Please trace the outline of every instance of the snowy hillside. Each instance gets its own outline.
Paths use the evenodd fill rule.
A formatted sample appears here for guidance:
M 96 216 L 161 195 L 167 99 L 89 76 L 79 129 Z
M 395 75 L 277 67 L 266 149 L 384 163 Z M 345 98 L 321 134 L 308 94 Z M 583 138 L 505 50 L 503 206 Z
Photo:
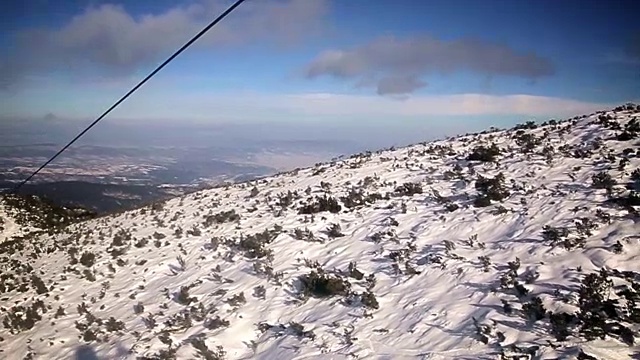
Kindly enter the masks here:
M 0 195 L 0 244 L 13 240 L 20 239 L 28 235 L 42 230 L 38 215 L 31 214 L 26 208 L 16 203 L 17 198 L 3 195 Z M 4 246 L 9 246 L 5 244 Z
M 640 299 L 640 169 L 640 107 L 628 107 L 541 126 L 528 123 L 508 131 L 497 131 L 365 154 L 248 183 L 203 191 L 145 208 L 72 225 L 56 236 L 32 235 L 18 246 L 0 247 L 0 318 L 0 358 L 17 359 L 102 359 L 529 359 L 639 359 Z
M 56 232 L 70 224 L 95 217 L 95 213 L 81 208 L 71 208 L 61 207 L 35 196 L 20 196 L 4 194 L 0 194 L 0 244 L 10 241 L 14 243 L 23 238 L 38 235 L 45 232 L 50 233 Z M 5 243 L 4 248 L 10 246 Z
M 0 243 L 1 243 L 16 236 L 22 235 L 23 230 L 21 228 L 10 215 L 4 202 L 0 198 Z M 27 229 L 25 232 L 29 232 Z

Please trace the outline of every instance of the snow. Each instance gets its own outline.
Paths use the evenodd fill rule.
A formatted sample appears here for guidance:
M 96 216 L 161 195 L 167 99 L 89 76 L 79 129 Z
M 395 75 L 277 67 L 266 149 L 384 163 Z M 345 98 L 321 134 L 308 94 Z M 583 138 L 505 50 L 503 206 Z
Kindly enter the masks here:
M 0 196 L 0 244 L 15 237 L 22 236 L 34 230 L 33 228 L 21 226 L 16 223 L 14 218 L 9 211 L 4 203 L 3 199 Z
M 573 335 L 559 343 L 549 334 L 547 320 L 532 323 L 517 312 L 508 315 L 503 309 L 503 299 L 519 310 L 521 303 L 516 296 L 500 289 L 500 277 L 507 272 L 508 263 L 520 259 L 519 278 L 532 295 L 539 296 L 548 310 L 576 310 L 575 300 L 559 300 L 574 297 L 584 275 L 603 268 L 640 272 L 640 225 L 627 209 L 607 205 L 606 190 L 591 188 L 591 175 L 605 170 L 621 184 L 640 163 L 640 157 L 629 157 L 629 164 L 622 170 L 602 158 L 608 151 L 619 156 L 625 148 L 638 148 L 638 140 L 626 141 L 606 140 L 615 132 L 593 123 L 597 115 L 525 131 L 545 139 L 530 155 L 522 152 L 509 131 L 467 136 L 373 153 L 247 183 L 202 191 L 167 201 L 161 209 L 144 208 L 76 224 L 57 236 L 34 238 L 10 258 L 32 265 L 35 274 L 47 284 L 48 292 L 37 295 L 34 285 L 22 293 L 15 290 L 0 293 L 0 305 L 5 309 L 42 300 L 48 309 L 32 328 L 16 333 L 0 328 L 0 357 L 19 360 L 29 354 L 38 359 L 69 359 L 87 344 L 102 359 L 132 359 L 172 348 L 166 344 L 169 338 L 179 359 L 195 358 L 197 350 L 189 341 L 200 334 L 211 351 L 222 345 L 228 359 L 469 359 L 498 358 L 499 348 L 494 334 L 503 333 L 502 348 L 538 346 L 537 359 L 579 354 L 579 349 L 600 359 L 626 359 L 640 350 L 611 338 L 587 342 Z M 376 275 L 372 292 L 380 305 L 378 309 L 367 308 L 358 303 L 346 304 L 343 296 L 300 299 L 298 277 L 310 273 L 311 262 L 318 262 L 328 274 L 338 269 L 356 293 L 366 292 L 368 275 Z M 384 194 L 409 181 L 422 184 L 423 193 L 410 196 L 395 196 L 352 210 L 301 215 L 296 211 L 311 196 L 328 194 L 339 199 L 353 187 Z M 489 178 L 503 172 L 510 196 L 487 207 L 473 207 L 476 190 L 465 157 L 475 146 L 492 142 L 506 150 L 495 163 L 474 163 L 475 172 Z M 583 248 L 568 249 L 550 245 L 541 235 L 545 225 L 570 228 L 575 236 L 574 220 L 585 217 L 597 223 Z M 223 241 L 258 233 L 279 226 L 283 230 L 266 248 L 273 250 L 273 260 L 251 259 Z M 184 329 L 166 322 L 197 304 L 217 309 L 206 317 L 229 321 L 229 326 L 208 330 L 194 308 Z M 576 158 L 560 154 L 560 146 L 588 146 L 599 137 L 603 144 L 591 157 Z M 92 317 L 76 309 L 82 303 L 103 325 L 91 324 L 99 340 L 84 341 L 82 325 Z M 120 230 L 132 234 L 125 254 L 113 258 L 111 242 Z M 239 221 L 203 226 L 206 216 L 232 210 L 240 216 Z M 487 345 L 478 340 L 473 320 L 495 327 Z M 302 196 L 286 210 L 279 209 L 277 196 L 295 190 Z M 308 229 L 324 242 L 300 241 L 293 236 L 295 229 Z M 74 246 L 79 260 L 84 252 L 95 254 L 95 263 L 89 267 L 71 261 Z M 198 299 L 189 305 L 180 304 L 175 297 L 183 286 L 190 286 L 189 296 Z M 107 332 L 105 324 L 110 317 L 123 322 L 123 330 Z M 315 335 L 313 339 L 295 333 L 289 323 L 296 322 Z M 338 223 L 344 236 L 330 239 L 324 230 Z M 608 112 L 624 125 L 636 112 Z M 361 280 L 346 276 L 351 262 L 366 276 Z M 259 331 L 258 324 L 287 326 L 287 331 Z M 449 213 L 434 192 L 460 206 Z M 548 144 L 556 151 L 550 164 L 540 152 Z M 254 270 L 265 263 L 272 267 L 271 278 Z M 610 216 L 611 222 L 598 221 L 594 215 L 598 208 Z M 0 267 L 2 274 L 16 273 L 4 257 Z M 466 182 L 448 173 L 459 163 Z M 404 258 L 396 263 L 388 256 L 394 251 L 404 251 Z M 234 306 L 228 300 L 242 293 L 246 301 Z M 523 283 L 525 274 L 538 274 L 532 283 Z M 156 232 L 166 235 L 156 246 L 153 236 Z M 618 241 L 624 246 L 620 254 L 611 250 Z M 150 313 L 156 321 L 154 329 L 147 326 Z M 90 269 L 96 279 L 91 282 L 83 272 Z M 3 236 L 8 237 L 15 227 L 9 223 Z M 256 291 L 260 285 L 267 291 L 262 298 Z M 376 232 L 396 234 L 372 238 Z M 217 247 L 211 245 L 213 237 L 221 239 Z M 136 304 L 144 305 L 144 311 L 136 313 Z M 180 237 L 174 234 L 177 227 L 184 231 Z M 56 316 L 57 309 L 64 308 L 64 315 Z M 201 233 L 189 233 L 195 226 Z M 441 156 L 436 149 L 446 147 Z M 147 238 L 147 244 L 134 243 Z

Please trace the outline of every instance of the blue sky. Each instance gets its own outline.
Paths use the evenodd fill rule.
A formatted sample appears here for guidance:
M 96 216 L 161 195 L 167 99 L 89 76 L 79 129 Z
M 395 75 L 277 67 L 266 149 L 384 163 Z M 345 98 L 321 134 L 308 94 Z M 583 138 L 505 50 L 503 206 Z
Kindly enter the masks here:
M 272 122 L 371 122 L 392 125 L 444 121 L 448 130 L 462 131 L 468 125 L 518 122 L 523 119 L 569 116 L 640 99 L 640 24 L 635 17 L 640 11 L 639 1 L 557 0 L 519 1 L 321 0 L 248 0 L 193 48 L 189 49 L 113 114 L 113 118 L 128 121 Z M 76 0 L 68 1 L 34 0 L 25 5 L 22 0 L 3 3 L 0 42 L 6 50 L 0 56 L 0 119 L 39 118 L 50 112 L 60 118 L 87 121 L 100 113 L 229 3 L 221 0 L 171 1 L 167 0 L 103 1 Z

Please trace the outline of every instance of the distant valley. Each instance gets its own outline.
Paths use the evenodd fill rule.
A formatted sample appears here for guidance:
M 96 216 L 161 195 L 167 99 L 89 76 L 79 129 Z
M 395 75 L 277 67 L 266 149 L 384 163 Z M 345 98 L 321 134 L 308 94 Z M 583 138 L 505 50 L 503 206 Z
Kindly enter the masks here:
M 212 147 L 189 148 L 185 147 L 113 147 L 84 145 L 68 151 L 42 171 L 21 189 L 22 193 L 42 196 L 62 205 L 83 207 L 103 214 L 127 209 L 223 183 L 248 180 L 275 173 L 279 170 L 312 164 L 317 157 L 283 147 L 269 149 L 265 151 L 244 149 L 233 151 Z M 26 146 L 0 146 L 0 189 L 6 191 L 13 188 L 46 161 L 60 147 L 53 144 L 34 144 Z M 286 163 L 287 149 L 294 162 Z

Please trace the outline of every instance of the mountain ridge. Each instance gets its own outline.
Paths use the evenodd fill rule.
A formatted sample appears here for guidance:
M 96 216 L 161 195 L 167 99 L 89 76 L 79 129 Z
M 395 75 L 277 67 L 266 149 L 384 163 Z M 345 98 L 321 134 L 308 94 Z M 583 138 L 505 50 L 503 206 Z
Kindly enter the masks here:
M 498 130 L 362 154 L 257 180 L 205 190 L 138 209 L 65 226 L 53 235 L 37 234 L 0 255 L 0 306 L 3 311 L 0 347 L 8 358 L 68 358 L 88 348 L 101 359 L 246 358 L 283 359 L 322 358 L 457 358 L 461 359 L 591 357 L 610 359 L 638 357 L 637 337 L 639 316 L 640 246 L 637 186 L 640 181 L 639 106 L 628 104 L 616 109 L 544 124 L 525 123 L 508 130 Z

